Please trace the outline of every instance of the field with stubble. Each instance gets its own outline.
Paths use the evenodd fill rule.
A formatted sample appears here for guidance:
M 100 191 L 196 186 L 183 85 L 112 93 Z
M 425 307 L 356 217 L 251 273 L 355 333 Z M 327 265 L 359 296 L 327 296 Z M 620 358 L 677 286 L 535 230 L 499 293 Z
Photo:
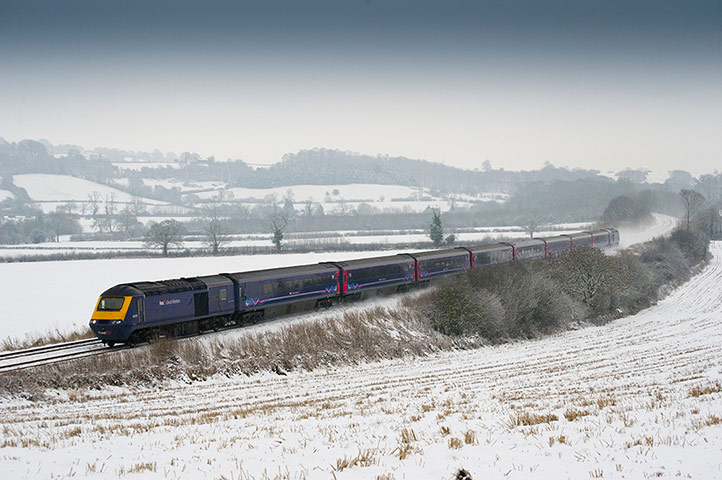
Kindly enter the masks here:
M 4 478 L 209 478 L 226 479 L 301 478 L 372 479 L 453 478 L 462 467 L 474 478 L 722 478 L 719 450 L 722 436 L 722 243 L 712 242 L 713 260 L 702 272 L 657 305 L 634 316 L 599 327 L 589 327 L 541 339 L 461 351 L 444 352 L 406 360 L 389 360 L 346 367 L 215 378 L 202 382 L 176 382 L 162 387 L 59 391 L 55 401 L 3 401 L 0 440 L 0 474 Z

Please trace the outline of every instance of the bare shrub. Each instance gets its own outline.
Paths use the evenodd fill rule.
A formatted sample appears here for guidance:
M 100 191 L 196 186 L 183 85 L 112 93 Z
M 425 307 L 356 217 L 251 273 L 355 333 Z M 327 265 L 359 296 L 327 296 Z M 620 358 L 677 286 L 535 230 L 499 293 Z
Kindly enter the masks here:
M 609 312 L 616 308 L 614 299 L 629 284 L 629 273 L 612 257 L 606 256 L 601 250 L 591 247 L 581 246 L 564 253 L 553 259 L 552 264 L 552 270 L 554 278 L 569 295 L 588 306 L 595 315 L 601 315 Z
M 499 298 L 488 290 L 472 288 L 467 277 L 448 279 L 420 299 L 424 313 L 428 316 L 434 329 L 446 335 L 478 335 L 490 339 L 496 339 L 505 334 L 503 322 L 504 316 L 504 309 Z
M 680 248 L 668 238 L 661 237 L 654 239 L 646 244 L 640 256 L 640 260 L 651 269 L 654 281 L 657 286 L 680 283 L 689 279 L 690 275 L 689 267 Z
M 501 300 L 505 315 L 504 323 L 505 333 L 512 337 L 528 337 L 551 332 L 566 326 L 571 322 L 583 318 L 586 313 L 584 307 L 565 293 L 548 273 L 548 262 L 543 260 L 523 263 L 515 263 L 477 270 L 470 273 L 472 286 L 488 289 L 498 296 Z
M 672 232 L 670 238 L 682 251 L 690 266 L 694 265 L 704 260 L 708 256 L 709 239 L 705 233 L 697 229 L 682 229 L 678 228 Z
M 657 300 L 659 287 L 656 283 L 653 272 L 644 264 L 639 256 L 630 254 L 627 252 L 622 252 L 617 256 L 616 261 L 623 271 L 625 271 L 628 279 L 627 286 L 619 291 L 614 292 L 612 307 L 621 309 L 630 314 L 647 307 Z

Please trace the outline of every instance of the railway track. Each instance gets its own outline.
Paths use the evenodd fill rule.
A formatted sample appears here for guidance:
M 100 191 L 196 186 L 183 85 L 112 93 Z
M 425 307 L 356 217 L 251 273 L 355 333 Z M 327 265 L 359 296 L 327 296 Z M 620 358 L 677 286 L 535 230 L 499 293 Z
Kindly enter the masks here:
M 106 346 L 98 339 L 87 339 L 78 341 L 50 345 L 8 352 L 0 353 L 0 373 L 20 370 L 47 365 L 82 358 L 108 353 L 117 349 L 112 350 Z

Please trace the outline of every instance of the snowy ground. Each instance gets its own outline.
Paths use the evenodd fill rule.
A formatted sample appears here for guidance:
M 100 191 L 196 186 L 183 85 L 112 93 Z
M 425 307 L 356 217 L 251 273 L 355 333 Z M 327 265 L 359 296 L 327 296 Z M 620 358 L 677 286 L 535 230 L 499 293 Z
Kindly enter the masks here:
M 392 248 L 396 245 L 420 242 L 429 242 L 429 235 L 421 230 L 399 230 L 389 234 L 380 234 L 374 231 L 320 232 L 309 232 L 301 234 L 302 238 L 292 233 L 286 235 L 285 241 L 286 245 L 314 246 L 332 244 L 366 245 L 371 244 L 383 245 Z M 30 255 L 49 255 L 63 253 L 97 252 L 148 251 L 143 241 L 70 241 L 61 237 L 61 242 L 46 242 L 29 245 L 0 245 L 0 257 L 16 257 Z M 458 242 L 486 241 L 493 238 L 523 238 L 528 235 L 517 226 L 499 226 L 495 227 L 479 227 L 469 232 L 455 233 Z M 272 247 L 271 234 L 247 234 L 245 235 L 229 235 L 224 247 Z M 536 236 L 544 237 L 579 231 L 589 228 L 589 223 L 554 224 L 554 229 L 536 232 Z M 182 248 L 191 250 L 208 249 L 204 241 L 185 241 Z M 140 222 L 147 223 L 160 221 L 160 217 L 139 217 Z M 187 221 L 187 218 L 175 217 L 179 220 Z M 91 224 L 86 224 L 86 229 L 92 229 Z
M 623 227 L 619 229 L 620 233 L 620 241 L 619 248 L 627 248 L 634 244 L 645 242 L 653 238 L 665 235 L 669 233 L 676 227 L 678 220 L 673 217 L 661 214 L 653 214 L 655 222 L 651 225 L 638 228 Z
M 15 196 L 9 191 L 0 189 L 0 202 L 1 202 L 7 199 L 13 198 Z
M 106 200 L 111 198 L 120 205 L 129 203 L 133 200 L 133 196 L 127 193 L 105 185 L 66 175 L 42 174 L 23 174 L 13 176 L 13 183 L 18 187 L 25 189 L 31 199 L 46 213 L 53 212 L 58 207 L 69 202 L 88 202 L 90 195 L 97 194 L 101 212 Z M 142 198 L 143 203 L 150 205 L 168 205 L 168 203 L 150 199 Z
M 703 272 L 660 303 L 640 314 L 599 327 L 590 327 L 535 341 L 523 341 L 471 351 L 445 352 L 422 358 L 389 361 L 323 370 L 214 379 L 199 383 L 169 385 L 163 388 L 57 392 L 57 401 L 33 403 L 15 400 L 1 402 L 0 467 L 1 478 L 185 478 L 234 479 L 288 478 L 357 479 L 449 479 L 462 466 L 476 479 L 689 478 L 722 478 L 722 342 L 722 321 L 722 243 L 712 244 L 715 259 Z
M 358 208 L 362 202 L 378 212 L 390 211 L 399 212 L 421 212 L 428 208 L 438 208 L 446 212 L 454 205 L 461 207 L 491 201 L 502 202 L 509 198 L 507 194 L 490 192 L 476 196 L 458 195 L 442 197 L 433 195 L 427 190 L 398 185 L 360 184 L 334 185 L 299 185 L 265 189 L 229 188 L 222 182 L 180 182 L 173 179 L 167 180 L 146 179 L 145 185 L 180 189 L 186 196 L 193 195 L 203 200 L 223 194 L 237 205 L 244 205 L 250 208 L 272 200 L 283 202 L 289 191 L 294 201 L 294 208 L 299 211 L 304 210 L 306 201 L 322 204 L 325 212 L 346 212 Z M 97 194 L 100 213 L 104 211 L 106 200 L 112 198 L 120 208 L 133 200 L 133 196 L 113 187 L 66 175 L 44 174 L 24 174 L 14 176 L 13 181 L 16 186 L 24 188 L 34 203 L 46 213 L 54 212 L 59 207 L 67 207 L 67 203 L 73 203 L 77 213 L 81 211 L 81 204 L 89 204 L 89 196 Z M 143 198 L 143 203 L 152 207 L 152 211 L 159 216 L 170 213 L 168 209 L 189 210 L 184 206 Z M 118 178 L 118 184 L 128 185 L 128 178 Z M 0 201 L 12 193 L 0 191 Z

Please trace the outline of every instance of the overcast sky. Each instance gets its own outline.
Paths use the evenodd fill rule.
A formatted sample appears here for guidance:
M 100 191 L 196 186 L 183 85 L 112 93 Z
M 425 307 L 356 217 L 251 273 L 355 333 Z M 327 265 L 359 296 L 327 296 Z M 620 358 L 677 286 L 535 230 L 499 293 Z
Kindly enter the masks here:
M 546 0 L 542 1 L 318 0 L 200 1 L 0 0 L 0 135 L 9 141 L 46 138 L 52 142 L 142 150 L 186 151 L 260 164 L 276 163 L 284 153 L 318 147 L 419 158 L 472 169 L 488 158 L 494 167 L 515 170 L 541 167 L 547 161 L 563 166 L 616 170 L 643 166 L 657 171 L 678 168 L 701 172 L 722 169 L 722 1 Z

